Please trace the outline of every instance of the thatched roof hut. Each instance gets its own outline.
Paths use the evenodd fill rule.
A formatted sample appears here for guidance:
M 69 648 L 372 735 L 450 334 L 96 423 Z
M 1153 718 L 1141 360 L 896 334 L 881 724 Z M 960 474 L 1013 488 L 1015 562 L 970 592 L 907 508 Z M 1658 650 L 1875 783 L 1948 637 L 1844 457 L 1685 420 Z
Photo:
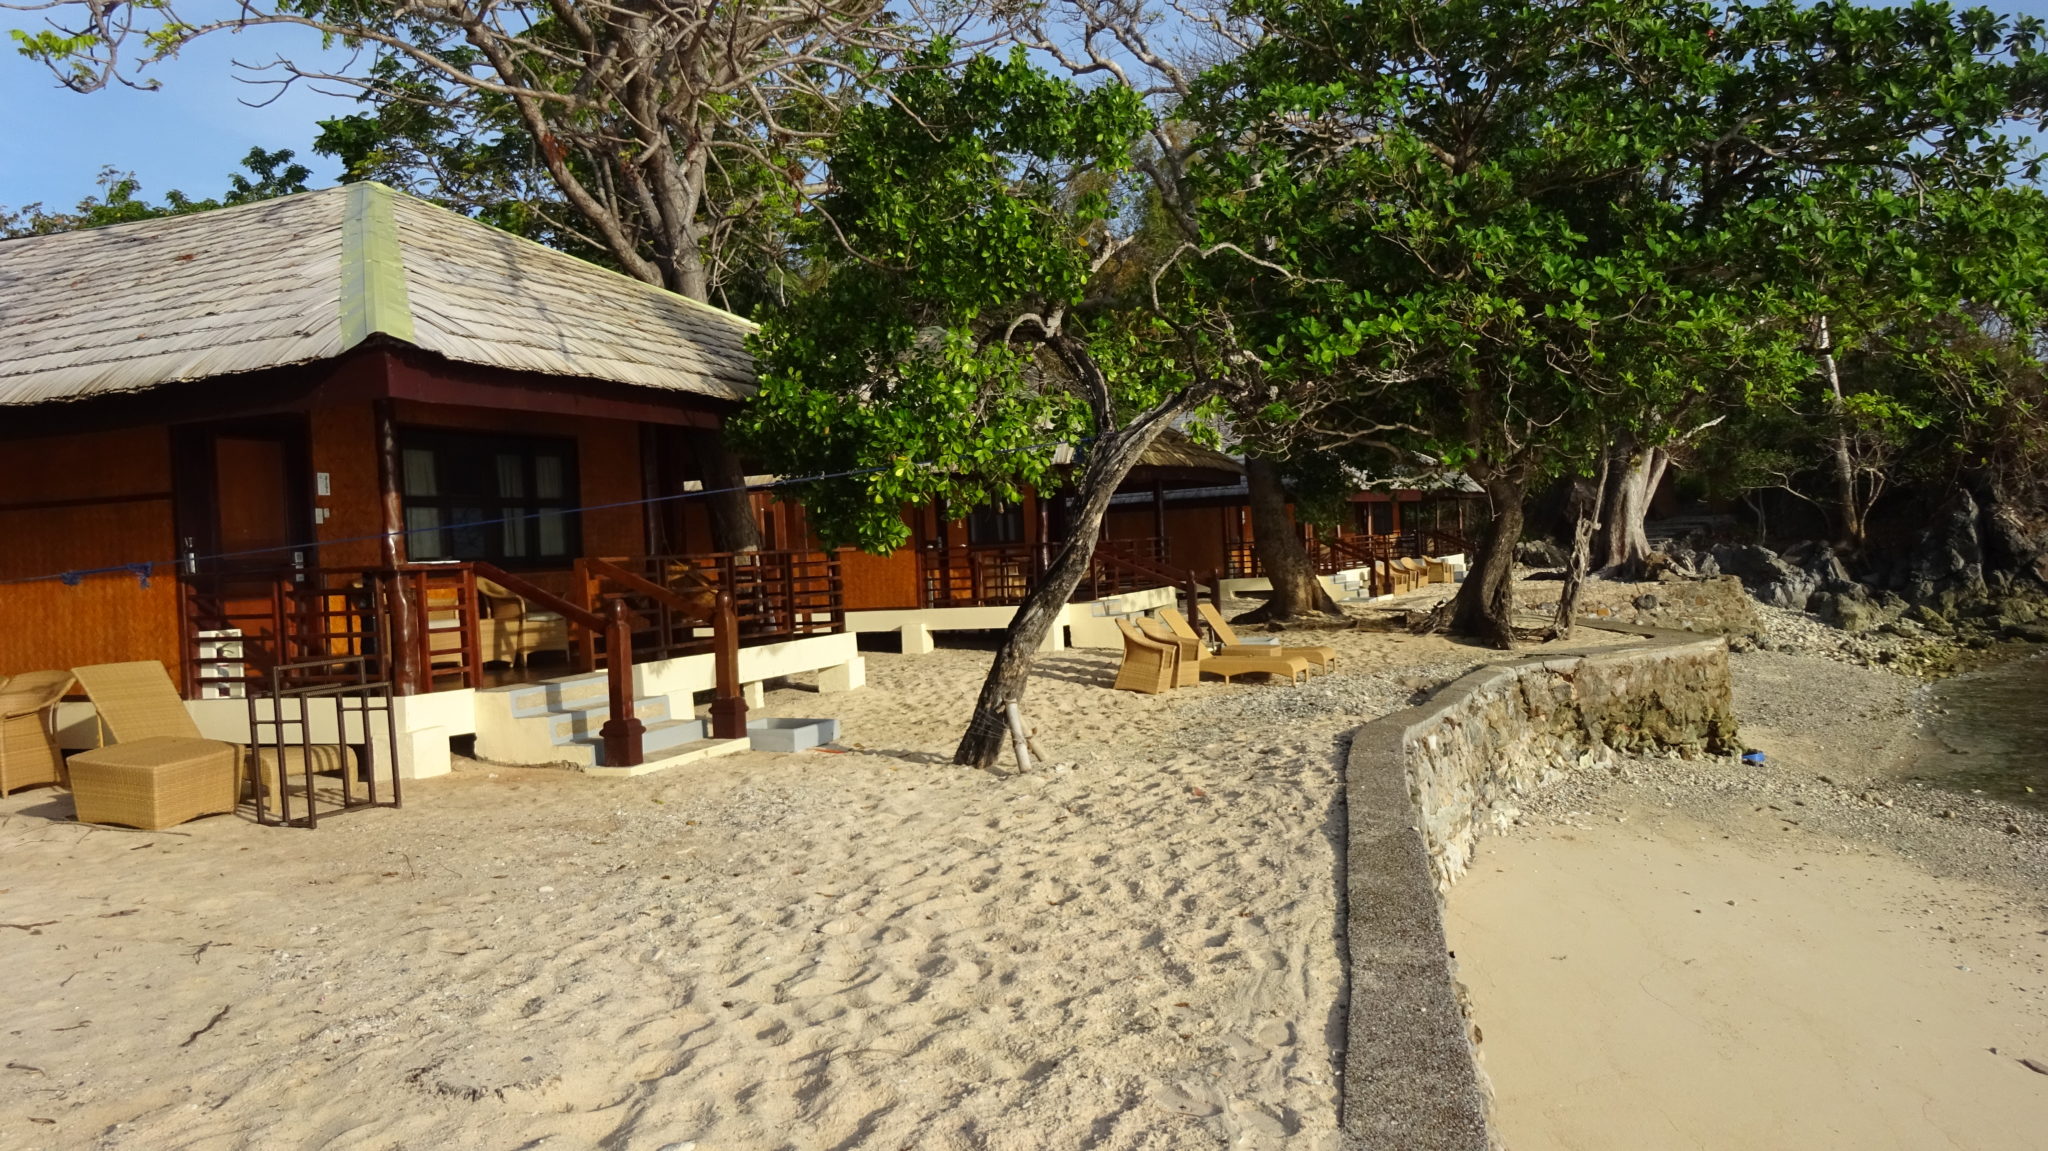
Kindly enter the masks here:
M 381 337 L 481 368 L 577 377 L 727 400 L 742 399 L 753 386 L 752 364 L 743 343 L 755 326 L 736 316 L 496 229 L 380 184 L 358 183 L 221 210 L 84 231 L 0 241 L 0 405 L 29 405 L 152 389 L 170 383 L 246 373 L 334 358 Z

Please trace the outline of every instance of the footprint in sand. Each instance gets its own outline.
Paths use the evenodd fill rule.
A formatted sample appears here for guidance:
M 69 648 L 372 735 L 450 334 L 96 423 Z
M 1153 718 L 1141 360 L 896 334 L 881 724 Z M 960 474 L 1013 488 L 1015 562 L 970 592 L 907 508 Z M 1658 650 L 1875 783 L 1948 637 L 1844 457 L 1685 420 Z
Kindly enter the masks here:
M 1163 1084 L 1154 1084 L 1148 1093 L 1148 1101 L 1153 1105 L 1175 1113 L 1195 1117 L 1209 1117 L 1219 1114 L 1222 1109 L 1217 1103 L 1196 1092 L 1186 1091 Z

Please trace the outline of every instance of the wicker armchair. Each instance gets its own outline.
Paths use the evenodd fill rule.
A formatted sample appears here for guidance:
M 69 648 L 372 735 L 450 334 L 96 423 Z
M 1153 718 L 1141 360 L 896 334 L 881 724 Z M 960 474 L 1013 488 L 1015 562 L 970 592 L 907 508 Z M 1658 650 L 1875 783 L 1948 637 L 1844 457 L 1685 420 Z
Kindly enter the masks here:
M 0 796 L 25 787 L 46 784 L 69 785 L 63 756 L 55 741 L 51 721 L 56 704 L 75 681 L 70 671 L 39 671 L 26 673 L 0 681 Z
M 1116 623 L 1124 639 L 1125 648 L 1123 660 L 1113 686 L 1118 689 L 1156 694 L 1172 689 L 1176 677 L 1178 658 L 1178 646 L 1147 638 L 1128 619 L 1117 618 Z
M 476 583 L 479 601 L 485 661 L 503 661 L 516 667 L 524 664 L 532 652 L 560 650 L 567 656 L 572 655 L 572 638 L 568 621 L 558 613 L 533 609 L 523 598 L 492 581 L 478 577 Z

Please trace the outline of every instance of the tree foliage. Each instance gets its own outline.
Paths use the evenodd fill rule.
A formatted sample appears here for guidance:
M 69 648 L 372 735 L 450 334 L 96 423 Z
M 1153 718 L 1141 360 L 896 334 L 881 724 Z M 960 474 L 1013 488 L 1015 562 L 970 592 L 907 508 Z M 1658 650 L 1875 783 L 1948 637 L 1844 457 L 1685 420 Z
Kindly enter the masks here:
M 1150 121 L 1138 98 L 1120 86 L 1082 90 L 1033 66 L 1020 51 L 1005 59 L 978 55 L 955 72 L 933 69 L 899 77 L 888 102 L 859 108 L 841 126 L 830 161 L 833 190 L 809 225 L 807 251 L 822 270 L 814 288 L 767 317 L 757 344 L 763 388 L 740 426 L 753 448 L 795 474 L 853 473 L 803 492 L 814 523 L 829 541 L 887 550 L 907 538 L 901 505 L 943 498 L 960 507 L 1017 500 L 1020 485 L 1055 487 L 1054 444 L 1082 444 L 1200 383 L 1185 359 L 1192 337 L 1167 316 L 1114 305 L 1117 276 L 1106 270 L 1122 249 L 1116 229 L 1134 142 Z
M 1816 375 L 1811 329 L 1840 285 L 1870 279 L 1916 285 L 1899 226 L 1928 208 L 1910 192 L 1994 188 L 2032 164 L 2003 122 L 2042 111 L 2038 26 L 1926 3 L 1903 9 L 1604 0 L 1584 4 L 1368 0 L 1362 3 L 1257 4 L 1267 38 L 1205 78 L 1198 115 L 1219 141 L 1208 217 L 1223 234 L 1297 274 L 1247 277 L 1242 288 L 1280 388 L 1254 416 L 1277 433 L 1421 452 L 1463 468 L 1492 492 L 1498 512 L 1537 479 L 1580 470 L 1620 436 L 1647 447 L 1669 442 L 1708 416 L 1798 392 Z M 1507 638 L 1500 564 L 1466 589 L 1465 623 Z M 1933 292 L 1890 300 L 1896 312 L 1928 316 L 1953 312 L 1953 297 Z

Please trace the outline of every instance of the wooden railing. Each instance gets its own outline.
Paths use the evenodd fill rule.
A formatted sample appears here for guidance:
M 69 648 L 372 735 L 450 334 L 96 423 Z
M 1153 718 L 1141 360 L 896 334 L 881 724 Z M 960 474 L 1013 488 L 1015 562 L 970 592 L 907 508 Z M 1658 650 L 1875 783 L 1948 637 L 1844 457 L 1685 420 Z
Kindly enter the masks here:
M 1161 586 L 1182 589 L 1194 582 L 1193 572 L 1175 568 L 1159 559 L 1162 540 L 1117 540 L 1105 539 L 1097 542 L 1088 573 L 1077 592 L 1077 597 L 1096 599 Z
M 426 686 L 476 687 L 481 676 L 474 574 L 467 565 L 406 565 L 396 569 L 353 567 L 180 575 L 178 580 L 182 687 L 187 698 L 244 697 L 280 664 L 303 665 L 294 674 L 301 683 L 315 677 L 318 660 L 363 657 L 373 678 L 398 683 L 400 668 L 416 668 Z M 412 609 L 401 627 L 401 603 Z
M 739 679 L 740 627 L 732 595 L 695 572 L 678 573 L 672 586 L 663 586 L 612 561 L 586 558 L 576 561 L 576 585 L 583 604 L 591 611 L 615 612 L 623 606 L 629 619 L 636 624 L 629 639 L 629 644 L 647 636 L 644 646 L 655 659 L 710 650 L 714 656 L 714 699 L 712 705 L 712 735 L 726 740 L 746 737 L 747 711 Z
M 730 594 L 741 645 L 844 632 L 844 583 L 839 553 L 818 551 L 764 551 L 758 552 L 612 557 L 603 561 L 652 583 L 688 597 L 719 592 Z
M 940 546 L 928 545 L 918 551 L 918 584 L 924 608 L 1012 606 L 1023 603 L 1045 574 L 1060 545 L 1011 543 Z M 1165 540 L 1148 538 L 1098 540 L 1088 571 L 1074 593 L 1077 600 L 1095 599 L 1156 586 L 1181 587 L 1193 578 L 1192 573 L 1165 562 Z
M 644 762 L 643 742 L 644 726 L 635 714 L 635 695 L 632 679 L 632 627 L 629 609 L 621 599 L 610 600 L 602 612 L 584 607 L 487 562 L 474 561 L 474 571 L 525 600 L 560 615 L 588 636 L 602 636 L 608 695 L 608 717 L 600 729 L 606 766 L 637 766 Z
M 1463 540 L 1448 532 L 1427 533 L 1411 530 L 1397 533 L 1344 535 L 1327 538 L 1311 537 L 1303 540 L 1303 546 L 1318 574 L 1326 575 L 1350 569 L 1366 567 L 1400 558 L 1450 554 L 1462 550 Z M 1231 541 L 1227 548 L 1228 572 L 1234 578 L 1261 577 L 1264 573 L 1252 541 Z
M 1045 572 L 1046 559 L 1040 549 L 1026 543 L 978 545 L 928 546 L 918 551 L 918 575 L 923 607 L 1011 606 L 1023 603 Z

